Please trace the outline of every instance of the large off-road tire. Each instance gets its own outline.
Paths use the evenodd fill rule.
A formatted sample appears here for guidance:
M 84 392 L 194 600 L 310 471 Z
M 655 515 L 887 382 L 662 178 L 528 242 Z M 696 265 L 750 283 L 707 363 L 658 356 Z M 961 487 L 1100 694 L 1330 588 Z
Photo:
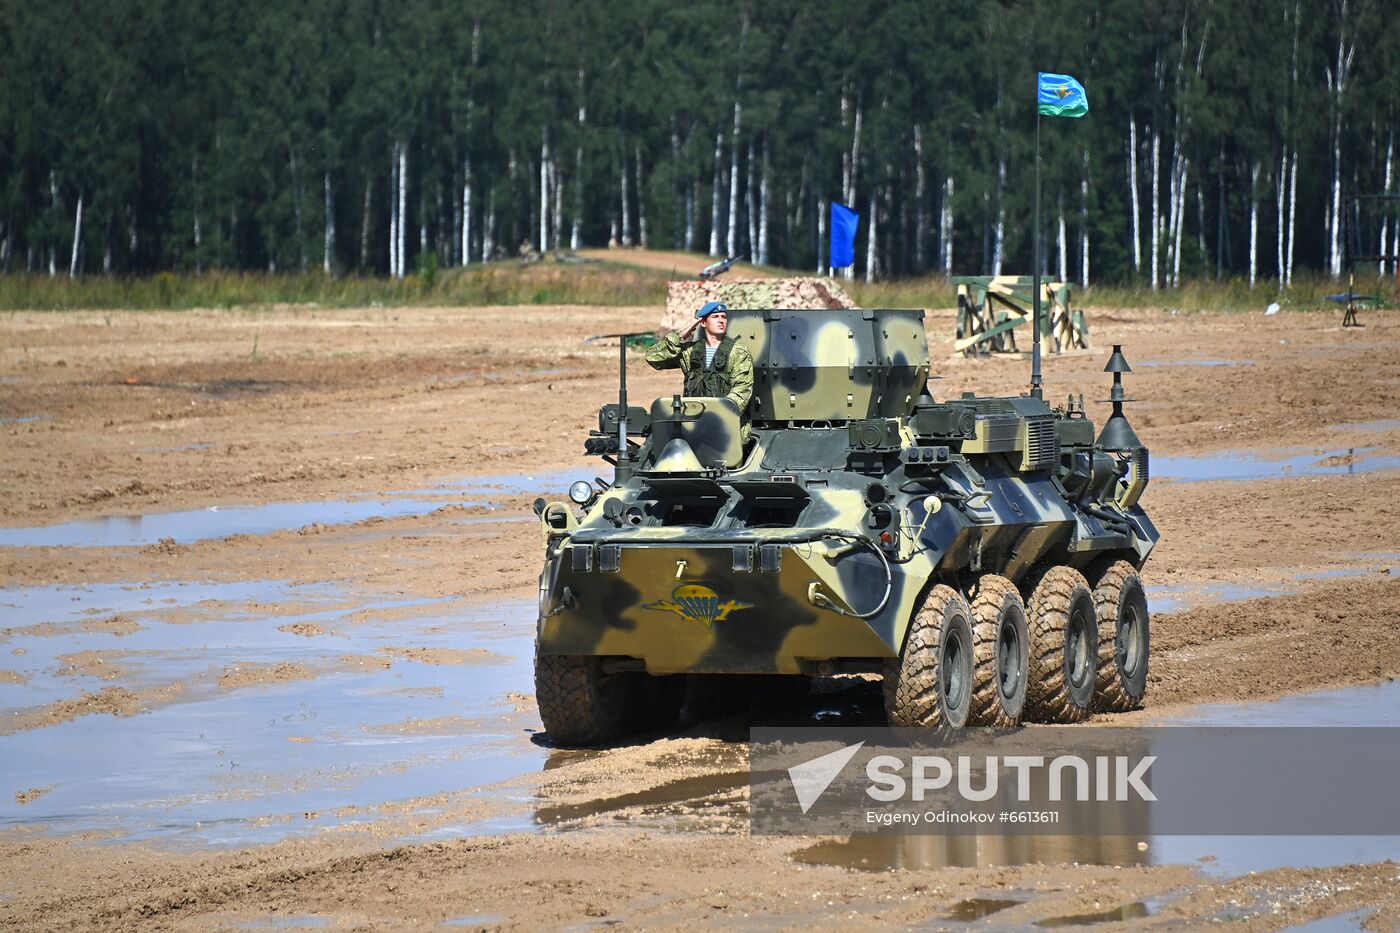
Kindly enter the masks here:
M 1098 632 L 1093 596 L 1086 580 L 1078 570 L 1064 566 L 1049 567 L 1032 587 L 1028 608 L 1028 624 L 1030 639 L 1029 673 L 1025 717 L 1035 722 L 1070 723 L 1084 721 L 1091 715 L 1096 683 Z
M 640 691 L 637 677 L 629 673 L 604 673 L 599 657 L 588 656 L 542 655 L 537 651 L 535 661 L 535 680 L 537 704 L 546 733 L 555 745 L 564 747 L 596 745 L 616 739 L 632 726 Z
M 965 599 L 950 587 L 940 584 L 933 588 L 911 622 L 900 659 L 886 662 L 883 685 L 884 703 L 889 724 L 893 726 L 926 727 L 950 731 L 962 728 L 967 723 L 972 697 L 974 663 L 972 613 Z
M 1098 666 L 1095 708 L 1104 711 L 1120 712 L 1140 708 L 1146 691 L 1150 643 L 1150 620 L 1145 591 L 1137 570 L 1126 561 L 1117 561 L 1101 573 L 1093 590 L 1099 639 Z
M 989 727 L 1013 727 L 1021 720 L 1028 684 L 1029 638 L 1024 603 L 1015 585 L 1007 578 L 994 574 L 984 574 L 978 581 L 976 591 L 970 605 L 972 614 L 974 662 L 973 688 L 968 725 Z

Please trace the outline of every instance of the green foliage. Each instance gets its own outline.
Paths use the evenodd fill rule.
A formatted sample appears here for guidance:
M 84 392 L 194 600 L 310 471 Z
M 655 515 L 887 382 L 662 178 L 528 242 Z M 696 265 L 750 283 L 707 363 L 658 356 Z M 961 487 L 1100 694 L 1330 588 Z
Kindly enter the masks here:
M 918 277 L 942 269 L 941 213 L 950 210 L 954 273 L 990 273 L 998 228 L 1004 231 L 1004 271 L 1029 271 L 1032 253 L 1035 69 L 1072 73 L 1085 82 L 1092 112 L 1083 121 L 1049 120 L 1040 128 L 1046 231 L 1066 215 L 1070 269 L 1079 269 L 1079 230 L 1087 228 L 1094 282 L 1143 282 L 1149 271 L 1132 260 L 1127 125 L 1137 126 L 1141 244 L 1150 240 L 1151 151 L 1158 151 L 1158 199 L 1165 217 L 1174 177 L 1184 177 L 1182 276 L 1247 274 L 1252 213 L 1258 213 L 1257 272 L 1276 278 L 1277 203 L 1288 189 L 1283 153 L 1297 152 L 1297 268 L 1324 268 L 1334 162 L 1348 195 L 1384 188 L 1400 105 L 1400 22 L 1383 3 L 1300 4 L 1295 0 L 1137 0 L 1088 6 L 1064 0 L 873 0 L 869 4 L 631 0 L 612 3 L 314 0 L 300 5 L 61 0 L 45 5 L 6 3 L 0 46 L 8 77 L 0 86 L 0 269 L 62 275 L 75 260 L 78 272 L 306 272 L 320 267 L 370 277 L 389 268 L 392 151 L 407 146 L 404 240 L 419 292 L 436 294 L 441 270 L 461 266 L 465 191 L 468 258 L 514 253 L 524 239 L 541 248 L 627 236 L 667 248 L 708 246 L 715 203 L 723 231 L 733 219 L 740 253 L 756 255 L 751 228 L 767 190 L 769 262 L 797 269 L 816 268 L 820 206 L 842 196 L 844 161 L 854 156 L 854 206 L 864 214 L 857 258 L 863 271 L 872 200 L 879 216 L 879 269 L 886 278 Z M 1330 90 L 1340 43 L 1357 47 L 1345 88 Z M 739 169 L 735 218 L 728 217 L 732 165 Z M 538 243 L 543 200 L 549 243 Z

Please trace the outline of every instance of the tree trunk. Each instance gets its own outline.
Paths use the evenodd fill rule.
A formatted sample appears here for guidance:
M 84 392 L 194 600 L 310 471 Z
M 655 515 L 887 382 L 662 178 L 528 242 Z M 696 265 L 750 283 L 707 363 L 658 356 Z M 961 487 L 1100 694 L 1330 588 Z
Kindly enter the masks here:
M 494 200 L 494 192 L 490 192 L 488 196 L 486 217 L 484 222 L 481 257 L 483 263 L 489 262 L 494 258 L 495 246 L 496 214 Z
M 757 218 L 755 188 L 755 154 L 753 142 L 749 142 L 747 154 L 745 192 L 745 212 L 748 230 L 747 245 L 747 252 L 750 263 L 755 260 L 755 252 L 757 248 Z
M 722 176 L 723 140 L 722 133 L 716 133 L 714 171 L 712 189 L 712 210 L 710 244 L 710 256 L 719 258 L 722 245 Z
M 641 248 L 647 248 L 649 242 L 645 192 L 643 186 L 642 150 L 639 144 L 635 146 L 633 163 L 635 179 L 635 191 L 637 206 L 638 228 L 638 240 Z
M 84 203 L 84 194 L 80 191 L 76 206 L 69 273 L 70 279 L 76 277 L 79 263 Z
M 954 220 L 952 208 L 952 201 L 954 194 L 954 180 L 951 175 L 946 177 L 944 188 L 944 195 L 940 209 L 940 244 L 942 252 L 942 265 L 945 276 L 952 276 L 954 251 L 953 246 L 953 230 Z
M 1388 136 L 1383 176 L 1384 180 L 1382 192 L 1387 195 L 1391 191 L 1393 176 L 1393 154 L 1394 130 L 1390 129 Z M 1377 256 L 1385 256 L 1387 252 L 1387 245 L 1389 238 L 1390 214 L 1386 213 L 1383 219 L 1379 233 Z M 1389 265 L 1382 259 L 1379 266 L 1379 274 L 1384 277 L 1389 270 Z
M 768 144 L 765 137 L 762 154 L 759 185 L 759 215 L 758 264 L 763 265 L 769 264 L 769 231 L 770 187 L 768 175 Z
M 631 216 L 629 202 L 629 182 L 627 170 L 627 156 L 624 149 L 621 159 L 621 164 L 619 172 L 620 180 L 620 201 L 621 211 L 620 246 L 632 246 L 631 223 Z
M 396 279 L 399 275 L 399 238 L 398 234 L 400 210 L 399 191 L 399 174 L 398 143 L 394 142 L 391 154 L 391 173 L 389 195 L 390 206 L 389 229 L 389 276 Z
M 1134 272 L 1140 272 L 1142 264 L 1140 220 L 1141 213 L 1139 201 L 1137 134 L 1135 116 L 1130 115 L 1129 124 L 1128 164 L 1131 213 L 1132 260 Z
M 1289 170 L 1289 201 L 1287 267 L 1286 284 L 1291 287 L 1294 263 L 1296 220 L 1296 199 L 1298 156 L 1296 146 L 1291 154 Z
M 1058 210 L 1057 260 L 1059 282 L 1069 282 L 1068 269 L 1068 245 L 1066 220 L 1062 204 Z
M 1089 284 L 1090 260 L 1089 221 L 1089 197 L 1090 155 L 1087 149 L 1083 152 L 1083 168 L 1081 178 L 1080 250 L 1081 269 L 1080 282 L 1082 287 L 1087 288 Z
M 726 258 L 738 255 L 738 240 L 740 223 L 738 194 L 739 176 L 739 138 L 741 126 L 741 106 L 736 99 L 733 110 L 734 116 L 731 143 L 731 154 L 726 252 Z
M 927 269 L 927 240 L 930 234 L 928 222 L 926 168 L 924 162 L 921 126 L 916 124 L 914 128 L 913 143 L 915 166 L 915 198 L 916 202 L 914 256 L 914 271 L 921 274 Z
M 827 243 L 826 236 L 827 201 L 819 198 L 817 202 L 816 220 L 817 226 L 816 270 L 818 275 L 825 274 L 830 275 L 831 270 L 825 261 Z
M 1183 156 L 1181 161 L 1180 178 L 1177 187 L 1177 198 L 1175 231 L 1172 249 L 1173 261 L 1172 277 L 1175 288 L 1181 286 L 1181 246 L 1184 228 L 1185 208 L 1185 202 L 1189 170 L 1189 158 Z
M 550 179 L 554 194 L 552 229 L 552 248 L 556 250 L 561 248 L 563 224 L 564 183 L 560 177 L 557 151 L 552 158 L 550 165 Z
M 324 245 L 323 267 L 325 274 L 329 277 L 334 275 L 335 234 L 335 216 L 333 191 L 330 173 L 327 168 L 323 174 L 325 224 L 324 225 Z
M 580 67 L 577 72 L 577 97 L 579 101 L 577 116 L 577 129 L 579 142 L 576 146 L 575 155 L 575 179 L 574 212 L 570 240 L 570 248 L 575 251 L 581 248 L 581 226 L 585 200 L 583 165 L 583 149 L 582 144 L 586 122 L 586 108 L 585 87 L 586 71 Z
M 398 177 L 398 244 L 397 248 L 398 262 L 398 277 L 403 278 L 406 274 L 406 204 L 408 168 L 407 155 L 407 146 L 406 142 L 399 142 Z
M 872 188 L 868 201 L 867 250 L 865 265 L 865 279 L 866 283 L 873 282 L 878 274 L 878 192 L 878 188 Z
M 1004 258 L 1005 228 L 1005 195 L 1007 163 L 1004 151 L 999 156 L 995 198 L 997 203 L 997 209 L 991 265 L 993 275 L 998 276 L 1002 274 Z
M 470 156 L 463 159 L 463 184 L 461 202 L 462 223 L 460 248 L 461 252 L 461 262 L 463 266 L 470 264 L 471 260 L 472 224 L 472 172 Z
M 854 208 L 857 195 L 857 184 L 860 154 L 860 147 L 862 132 L 862 109 L 858 100 L 855 112 L 850 161 L 849 188 L 847 195 L 847 204 Z
M 1250 212 L 1248 280 L 1251 289 L 1255 286 L 1257 279 L 1258 253 L 1258 224 L 1259 204 L 1258 187 L 1260 172 L 1260 165 L 1256 160 L 1251 168 Z
M 550 192 L 548 171 L 549 157 L 549 148 L 547 130 L 542 132 L 542 139 L 539 169 L 539 193 L 540 197 L 539 208 L 538 248 L 541 253 L 545 252 L 548 248 L 550 208 Z
M 1155 125 L 1151 128 L 1152 138 L 1152 151 L 1151 208 L 1150 243 L 1151 253 L 1150 262 L 1151 276 L 1150 281 L 1152 290 L 1158 290 L 1160 285 L 1159 272 L 1159 259 L 1162 234 L 1161 228 L 1162 222 L 1159 199 L 1160 157 L 1160 145 L 1161 139 L 1159 129 Z
M 688 253 L 694 250 L 696 230 L 696 205 L 700 196 L 698 179 L 692 179 L 686 198 L 685 211 L 685 235 L 684 248 Z
M 1356 43 L 1355 36 L 1348 37 L 1348 12 L 1349 0 L 1337 0 L 1338 16 L 1338 40 L 1335 67 L 1327 67 L 1327 83 L 1332 96 L 1331 151 L 1332 173 L 1328 222 L 1329 249 L 1328 268 L 1331 276 L 1337 277 L 1341 275 L 1342 257 L 1341 229 L 1344 224 L 1341 200 L 1343 112 L 1344 98 L 1352 78 L 1352 66 Z

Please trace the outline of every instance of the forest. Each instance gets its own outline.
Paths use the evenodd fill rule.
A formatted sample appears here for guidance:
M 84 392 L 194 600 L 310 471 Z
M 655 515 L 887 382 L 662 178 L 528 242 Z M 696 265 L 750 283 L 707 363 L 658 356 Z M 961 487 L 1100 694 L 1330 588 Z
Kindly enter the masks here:
M 1349 253 L 1400 253 L 1400 222 L 1379 208 L 1349 226 L 1351 197 L 1396 192 L 1395 131 L 1400 115 L 1400 28 L 1393 5 L 1375 0 L 1136 0 L 1079 4 L 1063 0 L 712 1 L 310 0 L 300 3 L 131 0 L 0 1 L 0 54 L 8 64 L 0 92 L 0 269 L 61 277 L 239 270 L 395 277 L 544 251 L 619 244 L 742 256 L 760 264 L 825 271 L 830 203 L 840 201 L 861 213 L 854 276 L 871 282 L 927 274 L 1030 273 L 1036 136 L 1035 72 L 1067 72 L 1085 85 L 1091 111 L 1083 119 L 1040 118 L 1044 271 L 1067 280 L 1172 287 L 1187 279 L 1223 278 L 1288 285 L 1296 274 L 1341 275 Z

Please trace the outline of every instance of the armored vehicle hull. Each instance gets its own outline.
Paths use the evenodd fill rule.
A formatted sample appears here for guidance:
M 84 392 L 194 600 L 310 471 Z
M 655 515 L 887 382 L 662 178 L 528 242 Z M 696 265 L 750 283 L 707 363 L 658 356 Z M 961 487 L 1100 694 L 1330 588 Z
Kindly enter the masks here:
M 537 692 L 547 732 L 563 745 L 607 741 L 633 729 L 664 726 L 678 713 L 683 679 L 707 675 L 815 675 L 862 672 L 882 674 L 891 722 L 942 727 L 1014 724 L 1024 716 L 1072 722 L 1097 709 L 1139 705 L 1146 685 L 1148 618 L 1138 573 L 1159 535 L 1137 501 L 1147 481 L 1147 453 L 1122 417 L 1120 389 L 1110 423 L 1098 439 L 1080 404 L 1057 411 L 1037 397 L 933 399 L 924 389 L 930 366 L 921 312 L 857 310 L 730 312 L 730 334 L 751 350 L 756 369 L 748 444 L 741 442 L 741 414 L 728 399 L 672 397 L 643 408 L 606 405 L 588 448 L 616 466 L 613 483 L 580 484 L 568 502 L 537 502 L 546 542 L 537 644 Z

